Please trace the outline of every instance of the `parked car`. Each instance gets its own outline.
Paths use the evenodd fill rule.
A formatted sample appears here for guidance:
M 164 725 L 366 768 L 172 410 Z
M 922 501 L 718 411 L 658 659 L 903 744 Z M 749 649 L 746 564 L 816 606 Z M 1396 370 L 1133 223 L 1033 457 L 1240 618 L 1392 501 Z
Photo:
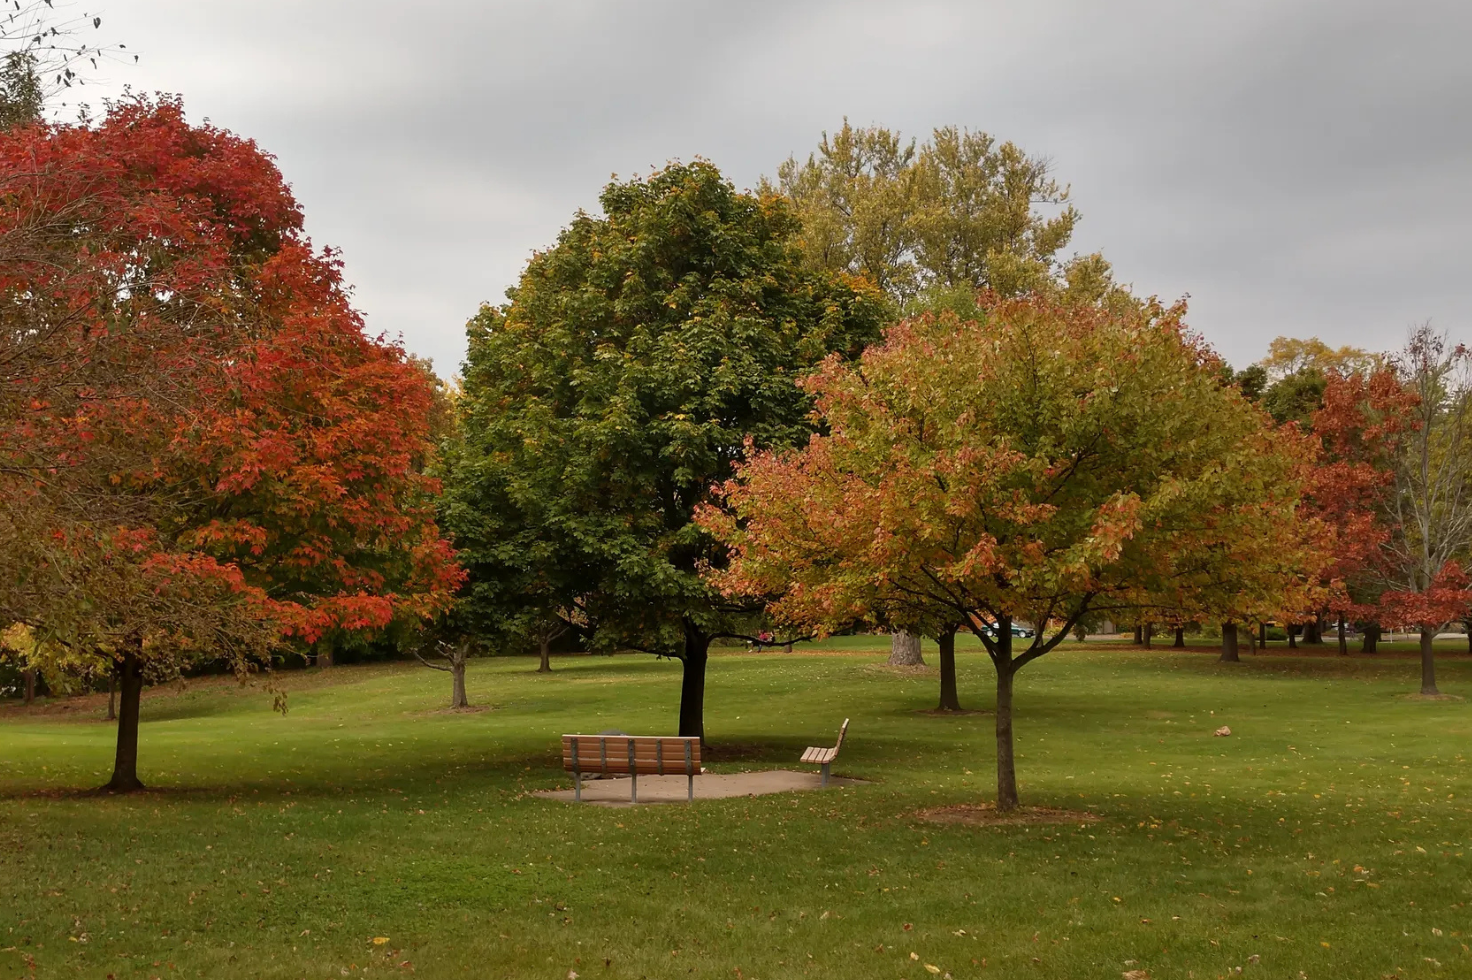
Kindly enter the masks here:
M 1014 638 L 1032 638 L 1035 634 L 1035 630 L 1027 626 L 1014 623 L 1011 627 L 1010 632 Z M 987 624 L 983 626 L 983 630 L 989 636 L 996 637 L 996 628 L 995 624 Z

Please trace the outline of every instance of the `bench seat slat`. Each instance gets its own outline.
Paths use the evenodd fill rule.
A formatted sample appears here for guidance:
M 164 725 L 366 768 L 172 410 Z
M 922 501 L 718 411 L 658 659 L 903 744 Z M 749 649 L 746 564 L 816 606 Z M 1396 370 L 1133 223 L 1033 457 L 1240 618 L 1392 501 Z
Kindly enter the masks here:
M 563 769 L 588 774 L 598 773 L 623 775 L 632 773 L 640 775 L 672 774 L 691 775 L 700 774 L 700 746 L 697 738 L 611 735 L 607 736 L 563 735 Z

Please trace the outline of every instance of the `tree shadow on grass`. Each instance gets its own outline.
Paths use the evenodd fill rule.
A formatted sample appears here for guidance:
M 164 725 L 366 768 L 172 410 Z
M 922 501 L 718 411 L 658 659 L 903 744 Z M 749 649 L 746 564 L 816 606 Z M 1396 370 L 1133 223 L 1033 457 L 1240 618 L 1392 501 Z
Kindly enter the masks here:
M 804 749 L 811 743 L 791 736 L 775 736 L 755 739 L 727 740 L 713 739 L 702 749 L 702 762 L 721 764 L 752 763 L 773 763 L 787 765 L 796 764 Z
M 1155 671 L 1162 669 L 1184 669 L 1199 675 L 1251 679 L 1329 679 L 1419 682 L 1419 655 L 1405 653 L 1332 655 L 1311 654 L 1303 656 L 1275 651 L 1265 653 L 1243 650 L 1239 663 L 1222 663 L 1215 657 L 1180 655 L 1149 660 L 1124 661 L 1129 667 Z M 1438 670 L 1448 680 L 1472 679 L 1472 658 L 1465 653 L 1458 656 L 1438 651 L 1436 655 Z
M 559 754 L 554 751 L 530 753 L 491 760 L 469 760 L 462 758 L 405 758 L 371 769 L 344 772 L 327 767 L 294 770 L 290 776 L 256 773 L 238 779 L 207 783 L 193 780 L 182 784 L 166 782 L 163 772 L 151 777 L 146 761 L 139 769 L 145 788 L 135 793 L 115 793 L 93 786 L 0 786 L 0 802 L 31 800 L 100 800 L 197 803 L 226 805 L 275 801 L 358 798 L 361 802 L 403 800 L 416 794 L 428 797 L 446 792 L 504 792 L 515 796 L 526 790 L 540 788 L 564 775 Z
M 239 805 L 296 800 L 340 799 L 356 796 L 360 802 L 405 800 L 419 794 L 428 799 L 449 790 L 452 794 L 485 793 L 517 797 L 524 793 L 561 785 L 571 778 L 563 769 L 559 745 L 485 760 L 460 755 L 400 757 L 376 767 L 345 772 L 327 765 L 305 765 L 287 775 L 254 774 L 207 785 L 193 781 L 182 784 L 161 782 L 152 785 L 146 760 L 139 773 L 148 788 L 133 794 L 114 794 L 89 786 L 0 787 L 0 801 L 42 800 L 172 802 L 191 804 Z M 713 739 L 702 751 L 702 764 L 720 767 L 790 768 L 802 765 L 798 760 L 809 741 L 789 736 L 732 740 Z

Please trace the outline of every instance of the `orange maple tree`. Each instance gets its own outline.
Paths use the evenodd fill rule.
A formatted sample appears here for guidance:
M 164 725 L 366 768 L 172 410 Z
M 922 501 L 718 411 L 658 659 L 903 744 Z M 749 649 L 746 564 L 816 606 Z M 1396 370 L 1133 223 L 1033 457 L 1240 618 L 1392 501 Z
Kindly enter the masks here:
M 983 643 L 996 671 L 997 805 L 1018 806 L 1013 749 L 1012 691 L 1017 671 L 1055 649 L 1084 615 L 1132 613 L 1191 602 L 1211 613 L 1223 605 L 1255 605 L 1315 572 L 1261 562 L 1262 542 L 1302 536 L 1296 508 L 1304 480 L 1301 448 L 1231 387 L 1219 385 L 1215 359 L 1183 325 L 1183 308 L 1113 311 L 1092 307 L 1062 307 L 1033 299 L 985 303 L 976 321 L 929 315 L 901 323 L 853 364 L 830 358 L 807 382 L 827 429 L 798 451 L 753 453 L 724 487 L 726 509 L 704 508 L 700 522 L 733 549 L 729 567 L 710 576 L 728 594 L 768 595 L 774 617 L 826 631 L 869 618 L 905 625 L 926 619 L 962 621 Z M 1037 628 L 1031 639 L 1013 641 L 1014 620 Z

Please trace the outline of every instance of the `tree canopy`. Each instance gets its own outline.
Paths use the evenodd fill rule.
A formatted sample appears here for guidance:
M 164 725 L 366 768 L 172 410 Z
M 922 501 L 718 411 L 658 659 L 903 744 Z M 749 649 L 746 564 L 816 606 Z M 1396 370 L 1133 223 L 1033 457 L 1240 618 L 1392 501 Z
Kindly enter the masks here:
M 1389 497 L 1388 534 L 1383 551 L 1384 592 L 1379 603 L 1393 619 L 1419 626 L 1422 667 L 1421 694 L 1438 696 L 1432 644 L 1436 631 L 1472 611 L 1472 586 L 1467 573 L 1472 554 L 1472 352 L 1422 324 L 1391 362 L 1408 395 L 1408 428 L 1397 440 L 1391 471 L 1393 492 Z
M 1259 542 L 1296 535 L 1305 454 L 1292 430 L 1275 430 L 1235 389 L 1219 384 L 1216 361 L 1182 325 L 1183 308 L 1113 312 L 1094 306 L 1057 306 L 1035 299 L 991 302 L 977 321 L 929 315 L 894 325 L 856 364 L 832 357 L 807 382 L 827 428 L 801 449 L 757 451 L 724 487 L 732 514 L 706 507 L 701 523 L 734 549 L 732 564 L 710 576 L 727 595 L 776 595 L 769 608 L 779 620 L 826 630 L 879 614 L 902 622 L 932 615 L 963 622 L 982 640 L 997 670 L 998 805 L 1017 805 L 1010 734 L 1013 674 L 1060 643 L 1082 616 L 1184 603 L 1247 604 L 1305 573 L 1271 560 Z M 1015 619 L 1037 627 L 1036 635 L 1017 652 L 1010 628 Z
M 577 603 L 599 645 L 633 647 L 684 661 L 679 733 L 703 736 L 703 690 L 708 643 L 715 636 L 752 633 L 752 604 L 727 602 L 700 574 L 725 562 L 725 551 L 692 518 L 751 445 L 761 448 L 797 446 L 812 432 L 811 400 L 797 380 L 830 354 L 851 359 L 878 335 L 885 304 L 877 291 L 857 278 L 807 269 L 797 246 L 798 221 L 784 199 L 737 192 L 712 164 L 671 164 L 645 178 L 610 183 L 601 196 L 603 216 L 579 213 L 552 248 L 535 255 L 503 307 L 485 307 L 471 323 L 461 405 L 463 442 L 449 471 L 445 521 L 470 570 L 466 602 L 496 616 L 521 599 L 553 609 Z
M 273 162 L 250 142 L 213 127 L 188 125 L 179 102 L 135 100 L 116 105 L 96 126 L 27 126 L 0 135 L 0 371 L 0 479 L 8 505 L 0 516 L 0 547 L 16 570 L 0 581 L 0 619 L 28 624 L 42 637 L 112 660 L 124 675 L 124 698 L 115 789 L 136 789 L 137 696 L 144 670 L 165 675 L 194 658 L 225 658 L 240 672 L 262 663 L 283 639 L 304 647 L 343 632 L 373 631 L 430 614 L 446 605 L 460 575 L 433 522 L 434 482 L 426 476 L 434 390 L 399 347 L 365 336 L 332 253 L 315 251 L 302 232 L 302 215 Z
M 930 303 L 957 293 L 969 298 L 982 289 L 1006 296 L 1038 291 L 1061 293 L 1076 301 L 1098 301 L 1114 289 L 1108 263 L 1098 253 L 1065 260 L 1058 255 L 1070 240 L 1080 215 L 1069 201 L 1069 190 L 1052 177 L 1049 162 L 986 133 L 953 127 L 937 128 L 922 146 L 882 127 L 855 128 L 845 120 L 840 130 L 823 136 L 816 152 L 802 162 L 793 156 L 779 167 L 775 187 L 791 199 L 802 222 L 801 241 L 806 258 L 813 267 L 861 274 L 885 291 L 902 309 L 928 293 Z

